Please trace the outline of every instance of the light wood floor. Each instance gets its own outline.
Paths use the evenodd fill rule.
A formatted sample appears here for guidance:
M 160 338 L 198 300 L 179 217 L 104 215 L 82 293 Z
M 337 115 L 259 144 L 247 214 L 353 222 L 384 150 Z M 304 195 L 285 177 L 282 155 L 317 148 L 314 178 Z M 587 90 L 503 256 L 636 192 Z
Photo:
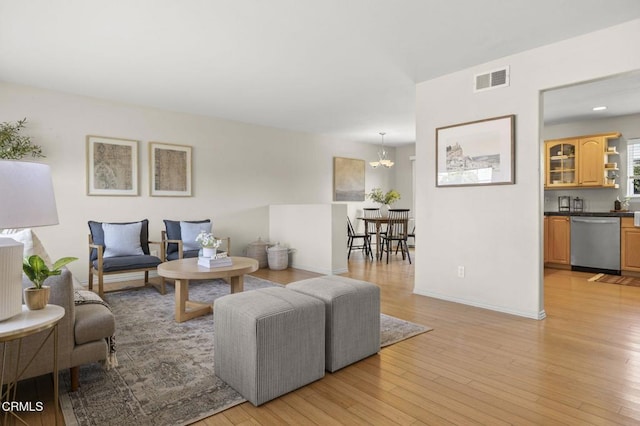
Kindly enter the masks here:
M 411 294 L 415 270 L 405 262 L 395 261 L 390 264 L 363 262 L 360 253 L 354 253 L 347 276 L 373 282 L 381 285 L 381 306 L 384 313 L 433 327 L 433 331 L 382 349 L 379 354 L 345 368 L 305 387 L 256 408 L 247 402 L 201 421 L 196 425 L 319 424 L 391 424 L 414 425 L 424 424 L 549 425 L 561 424 L 586 425 L 640 425 L 640 288 L 586 282 L 592 274 L 547 269 L 545 276 L 545 308 L 548 316 L 542 322 Z M 278 271 L 260 270 L 255 275 L 284 284 L 314 275 L 303 271 Z M 38 384 L 38 397 L 45 397 L 50 385 Z

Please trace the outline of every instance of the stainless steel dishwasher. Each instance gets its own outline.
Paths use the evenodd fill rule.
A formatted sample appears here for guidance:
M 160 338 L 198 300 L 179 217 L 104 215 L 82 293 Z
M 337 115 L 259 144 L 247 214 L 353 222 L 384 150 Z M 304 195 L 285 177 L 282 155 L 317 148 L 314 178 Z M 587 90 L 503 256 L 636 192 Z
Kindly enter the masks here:
M 571 270 L 606 273 L 620 275 L 620 217 L 595 217 L 571 216 Z

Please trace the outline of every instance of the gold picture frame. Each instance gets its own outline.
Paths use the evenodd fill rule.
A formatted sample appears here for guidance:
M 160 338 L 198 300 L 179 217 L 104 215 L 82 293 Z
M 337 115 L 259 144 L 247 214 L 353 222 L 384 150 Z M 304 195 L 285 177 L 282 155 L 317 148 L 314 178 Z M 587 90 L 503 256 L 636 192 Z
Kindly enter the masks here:
M 86 153 L 87 157 L 87 195 L 116 196 L 139 196 L 138 175 L 138 141 L 134 140 L 88 135 L 86 139 L 87 143 Z
M 150 196 L 180 196 L 185 197 L 192 196 L 192 146 L 171 144 L 156 142 L 149 142 Z

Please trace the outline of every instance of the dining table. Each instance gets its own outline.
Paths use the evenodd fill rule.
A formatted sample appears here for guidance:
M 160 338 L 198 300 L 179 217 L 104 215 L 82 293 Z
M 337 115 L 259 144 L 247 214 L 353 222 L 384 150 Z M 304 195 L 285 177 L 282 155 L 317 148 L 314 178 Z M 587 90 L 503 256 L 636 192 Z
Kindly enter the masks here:
M 369 223 L 374 223 L 376 230 L 376 251 L 375 256 L 376 260 L 379 260 L 379 253 L 381 241 L 381 230 L 383 225 L 389 222 L 389 217 L 358 217 L 358 219 L 363 220 L 365 225 L 365 233 L 369 233 Z

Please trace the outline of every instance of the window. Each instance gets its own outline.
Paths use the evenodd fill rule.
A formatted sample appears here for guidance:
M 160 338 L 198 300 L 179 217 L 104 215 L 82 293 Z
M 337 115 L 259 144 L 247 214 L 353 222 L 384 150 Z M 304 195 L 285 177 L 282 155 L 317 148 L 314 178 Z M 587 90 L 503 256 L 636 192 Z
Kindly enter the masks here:
M 635 139 L 629 139 L 627 142 L 627 196 L 632 197 L 640 197 L 640 137 Z

